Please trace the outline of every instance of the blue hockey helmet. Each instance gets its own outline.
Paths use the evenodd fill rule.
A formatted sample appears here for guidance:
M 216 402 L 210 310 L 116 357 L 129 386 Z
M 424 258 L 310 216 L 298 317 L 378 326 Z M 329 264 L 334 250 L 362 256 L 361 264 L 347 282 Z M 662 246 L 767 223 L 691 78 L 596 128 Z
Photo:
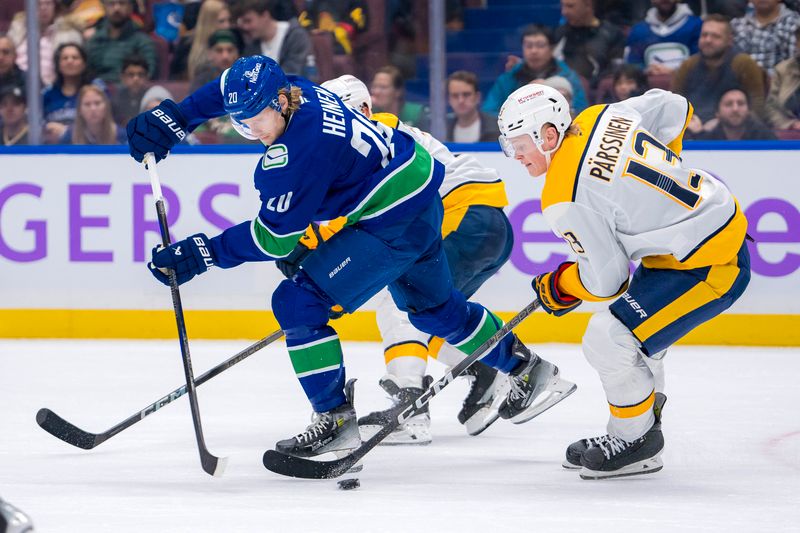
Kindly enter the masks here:
M 280 89 L 289 89 L 290 85 L 284 73 L 276 61 L 268 57 L 260 55 L 239 58 L 232 66 L 223 73 L 220 79 L 220 84 L 224 99 L 224 109 L 236 122 L 256 116 L 265 108 L 269 107 L 279 112 L 281 111 L 278 96 Z

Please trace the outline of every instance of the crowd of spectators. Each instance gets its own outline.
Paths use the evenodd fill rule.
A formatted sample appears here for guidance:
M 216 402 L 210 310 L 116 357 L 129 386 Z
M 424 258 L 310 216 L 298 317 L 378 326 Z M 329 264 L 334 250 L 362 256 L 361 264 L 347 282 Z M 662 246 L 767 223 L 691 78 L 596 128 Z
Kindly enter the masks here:
M 406 90 L 406 78 L 414 75 L 414 56 L 425 52 L 424 45 L 414 44 L 413 10 L 426 3 L 405 0 L 37 0 L 43 125 L 29 125 L 26 110 L 25 72 L 29 65 L 26 12 L 22 11 L 0 24 L 0 65 L 0 145 L 27 144 L 32 127 L 41 127 L 43 142 L 77 144 L 124 144 L 126 123 L 132 117 L 168 98 L 178 99 L 214 79 L 242 55 L 263 54 L 276 58 L 287 74 L 301 75 L 319 81 L 349 72 L 361 76 L 370 88 L 374 110 L 394 113 L 407 124 L 425 129 L 430 126 L 430 112 L 424 101 Z M 522 85 L 534 82 L 552 86 L 566 96 L 574 114 L 595 103 L 614 103 L 657 86 L 682 94 L 692 102 L 696 113 L 687 130 L 688 138 L 719 140 L 800 138 L 800 0 L 704 1 L 652 0 L 561 0 L 561 21 L 557 26 L 518 23 L 519 49 L 505 58 L 505 72 L 488 80 L 465 68 L 449 75 L 446 85 L 448 107 L 446 142 L 494 142 L 498 136 L 496 116 L 506 97 Z M 225 117 L 204 124 L 189 137 L 189 143 L 245 143 Z M 463 8 L 481 6 L 480 0 L 447 0 L 447 31 L 461 32 Z M 384 45 L 383 63 L 371 64 L 365 54 L 375 54 Z M 176 18 L 182 22 L 172 35 L 163 25 Z M 158 5 L 170 7 L 167 15 L 159 14 Z M 368 33 L 379 37 L 365 45 Z

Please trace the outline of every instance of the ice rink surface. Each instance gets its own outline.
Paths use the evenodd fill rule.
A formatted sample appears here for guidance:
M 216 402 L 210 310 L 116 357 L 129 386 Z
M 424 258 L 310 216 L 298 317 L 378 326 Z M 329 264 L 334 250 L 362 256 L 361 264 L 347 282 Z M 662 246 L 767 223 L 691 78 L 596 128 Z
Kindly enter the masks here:
M 535 350 L 560 366 L 564 377 L 578 383 L 577 393 L 531 422 L 516 426 L 500 420 L 479 437 L 468 437 L 455 418 L 468 386 L 460 379 L 432 400 L 433 444 L 421 447 L 378 447 L 366 457 L 359 490 L 341 491 L 334 480 L 313 481 L 282 478 L 262 468 L 262 451 L 304 429 L 309 419 L 309 406 L 292 371 L 283 343 L 279 341 L 198 388 L 203 424 L 210 451 L 231 458 L 225 476 L 215 480 L 200 469 L 187 399 L 180 399 L 89 452 L 74 448 L 43 432 L 34 422 L 37 409 L 47 406 L 81 428 L 96 432 L 106 430 L 182 384 L 183 374 L 177 341 L 0 341 L 0 494 L 30 514 L 39 533 L 214 532 L 608 532 L 722 531 L 729 532 L 800 531 L 800 417 L 798 406 L 799 349 L 676 347 L 666 359 L 668 401 L 664 413 L 664 470 L 652 475 L 605 481 L 585 481 L 560 466 L 566 445 L 578 438 L 604 433 L 607 409 L 598 379 L 575 345 L 540 345 Z M 385 372 L 378 344 L 352 343 L 344 347 L 348 377 L 357 377 L 356 406 L 361 415 L 387 404 L 376 380 Z M 247 346 L 248 342 L 191 342 L 195 376 Z M 428 369 L 438 378 L 443 368 L 434 361 Z

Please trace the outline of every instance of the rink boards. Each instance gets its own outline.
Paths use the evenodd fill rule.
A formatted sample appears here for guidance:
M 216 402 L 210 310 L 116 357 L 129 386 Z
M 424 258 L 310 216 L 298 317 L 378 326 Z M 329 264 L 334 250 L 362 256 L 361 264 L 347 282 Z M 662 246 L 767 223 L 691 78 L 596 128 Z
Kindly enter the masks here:
M 171 338 L 176 334 L 168 290 L 153 280 L 144 266 L 159 235 L 146 171 L 126 155 L 124 148 L 49 147 L 0 151 L 0 337 L 117 338 Z M 707 170 L 722 178 L 738 198 L 750 224 L 753 277 L 748 291 L 727 313 L 689 335 L 684 341 L 701 344 L 800 345 L 800 142 L 769 143 L 689 144 L 683 157 L 691 166 Z M 260 203 L 252 183 L 252 170 L 259 162 L 258 147 L 193 147 L 179 149 L 159 166 L 174 240 L 201 231 L 213 236 L 230 225 L 255 217 Z M 507 317 L 532 299 L 531 275 L 552 268 L 569 257 L 569 247 L 551 233 L 542 219 L 539 200 L 542 183 L 527 176 L 520 166 L 488 145 L 469 146 L 485 165 L 496 168 L 506 183 L 511 204 L 507 209 L 517 240 L 509 263 L 476 294 L 476 299 Z M 258 338 L 277 328 L 270 309 L 270 294 L 282 277 L 273 264 L 263 263 L 210 272 L 185 285 L 181 292 L 191 338 Z M 519 327 L 524 340 L 531 342 L 578 342 L 590 314 L 576 312 L 557 320 L 538 313 Z M 371 303 L 362 310 L 335 323 L 342 337 L 351 340 L 378 340 Z

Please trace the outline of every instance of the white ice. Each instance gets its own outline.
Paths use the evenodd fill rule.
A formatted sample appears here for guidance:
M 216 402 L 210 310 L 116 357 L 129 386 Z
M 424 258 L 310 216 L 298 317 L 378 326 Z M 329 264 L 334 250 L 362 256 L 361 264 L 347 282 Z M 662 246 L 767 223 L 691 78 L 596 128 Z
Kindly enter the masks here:
M 579 384 L 577 393 L 530 423 L 518 426 L 499 421 L 479 437 L 469 437 L 455 419 L 467 386 L 458 380 L 432 401 L 434 443 L 426 447 L 378 447 L 366 457 L 359 490 L 338 491 L 336 482 L 286 479 L 265 470 L 260 461 L 264 450 L 305 428 L 310 411 L 281 342 L 258 353 L 197 389 L 206 439 L 212 453 L 231 457 L 225 477 L 214 479 L 200 469 L 187 399 L 183 397 L 89 452 L 73 448 L 38 428 L 34 413 L 47 406 L 85 430 L 102 432 L 182 384 L 183 374 L 177 342 L 2 340 L 0 352 L 0 494 L 30 514 L 39 533 L 132 532 L 481 532 L 528 531 L 535 532 L 800 531 L 800 419 L 797 402 L 800 351 L 795 349 L 675 347 L 667 357 L 664 470 L 656 474 L 616 480 L 586 481 L 559 466 L 566 446 L 578 438 L 604 433 L 607 409 L 598 379 L 575 345 L 541 345 L 536 350 L 559 365 L 565 377 Z M 360 414 L 387 404 L 376 382 L 383 372 L 382 353 L 377 344 L 353 343 L 344 346 L 348 377 L 359 377 L 355 401 Z M 249 342 L 191 342 L 196 376 L 246 346 Z M 443 368 L 431 362 L 430 371 L 439 377 Z

